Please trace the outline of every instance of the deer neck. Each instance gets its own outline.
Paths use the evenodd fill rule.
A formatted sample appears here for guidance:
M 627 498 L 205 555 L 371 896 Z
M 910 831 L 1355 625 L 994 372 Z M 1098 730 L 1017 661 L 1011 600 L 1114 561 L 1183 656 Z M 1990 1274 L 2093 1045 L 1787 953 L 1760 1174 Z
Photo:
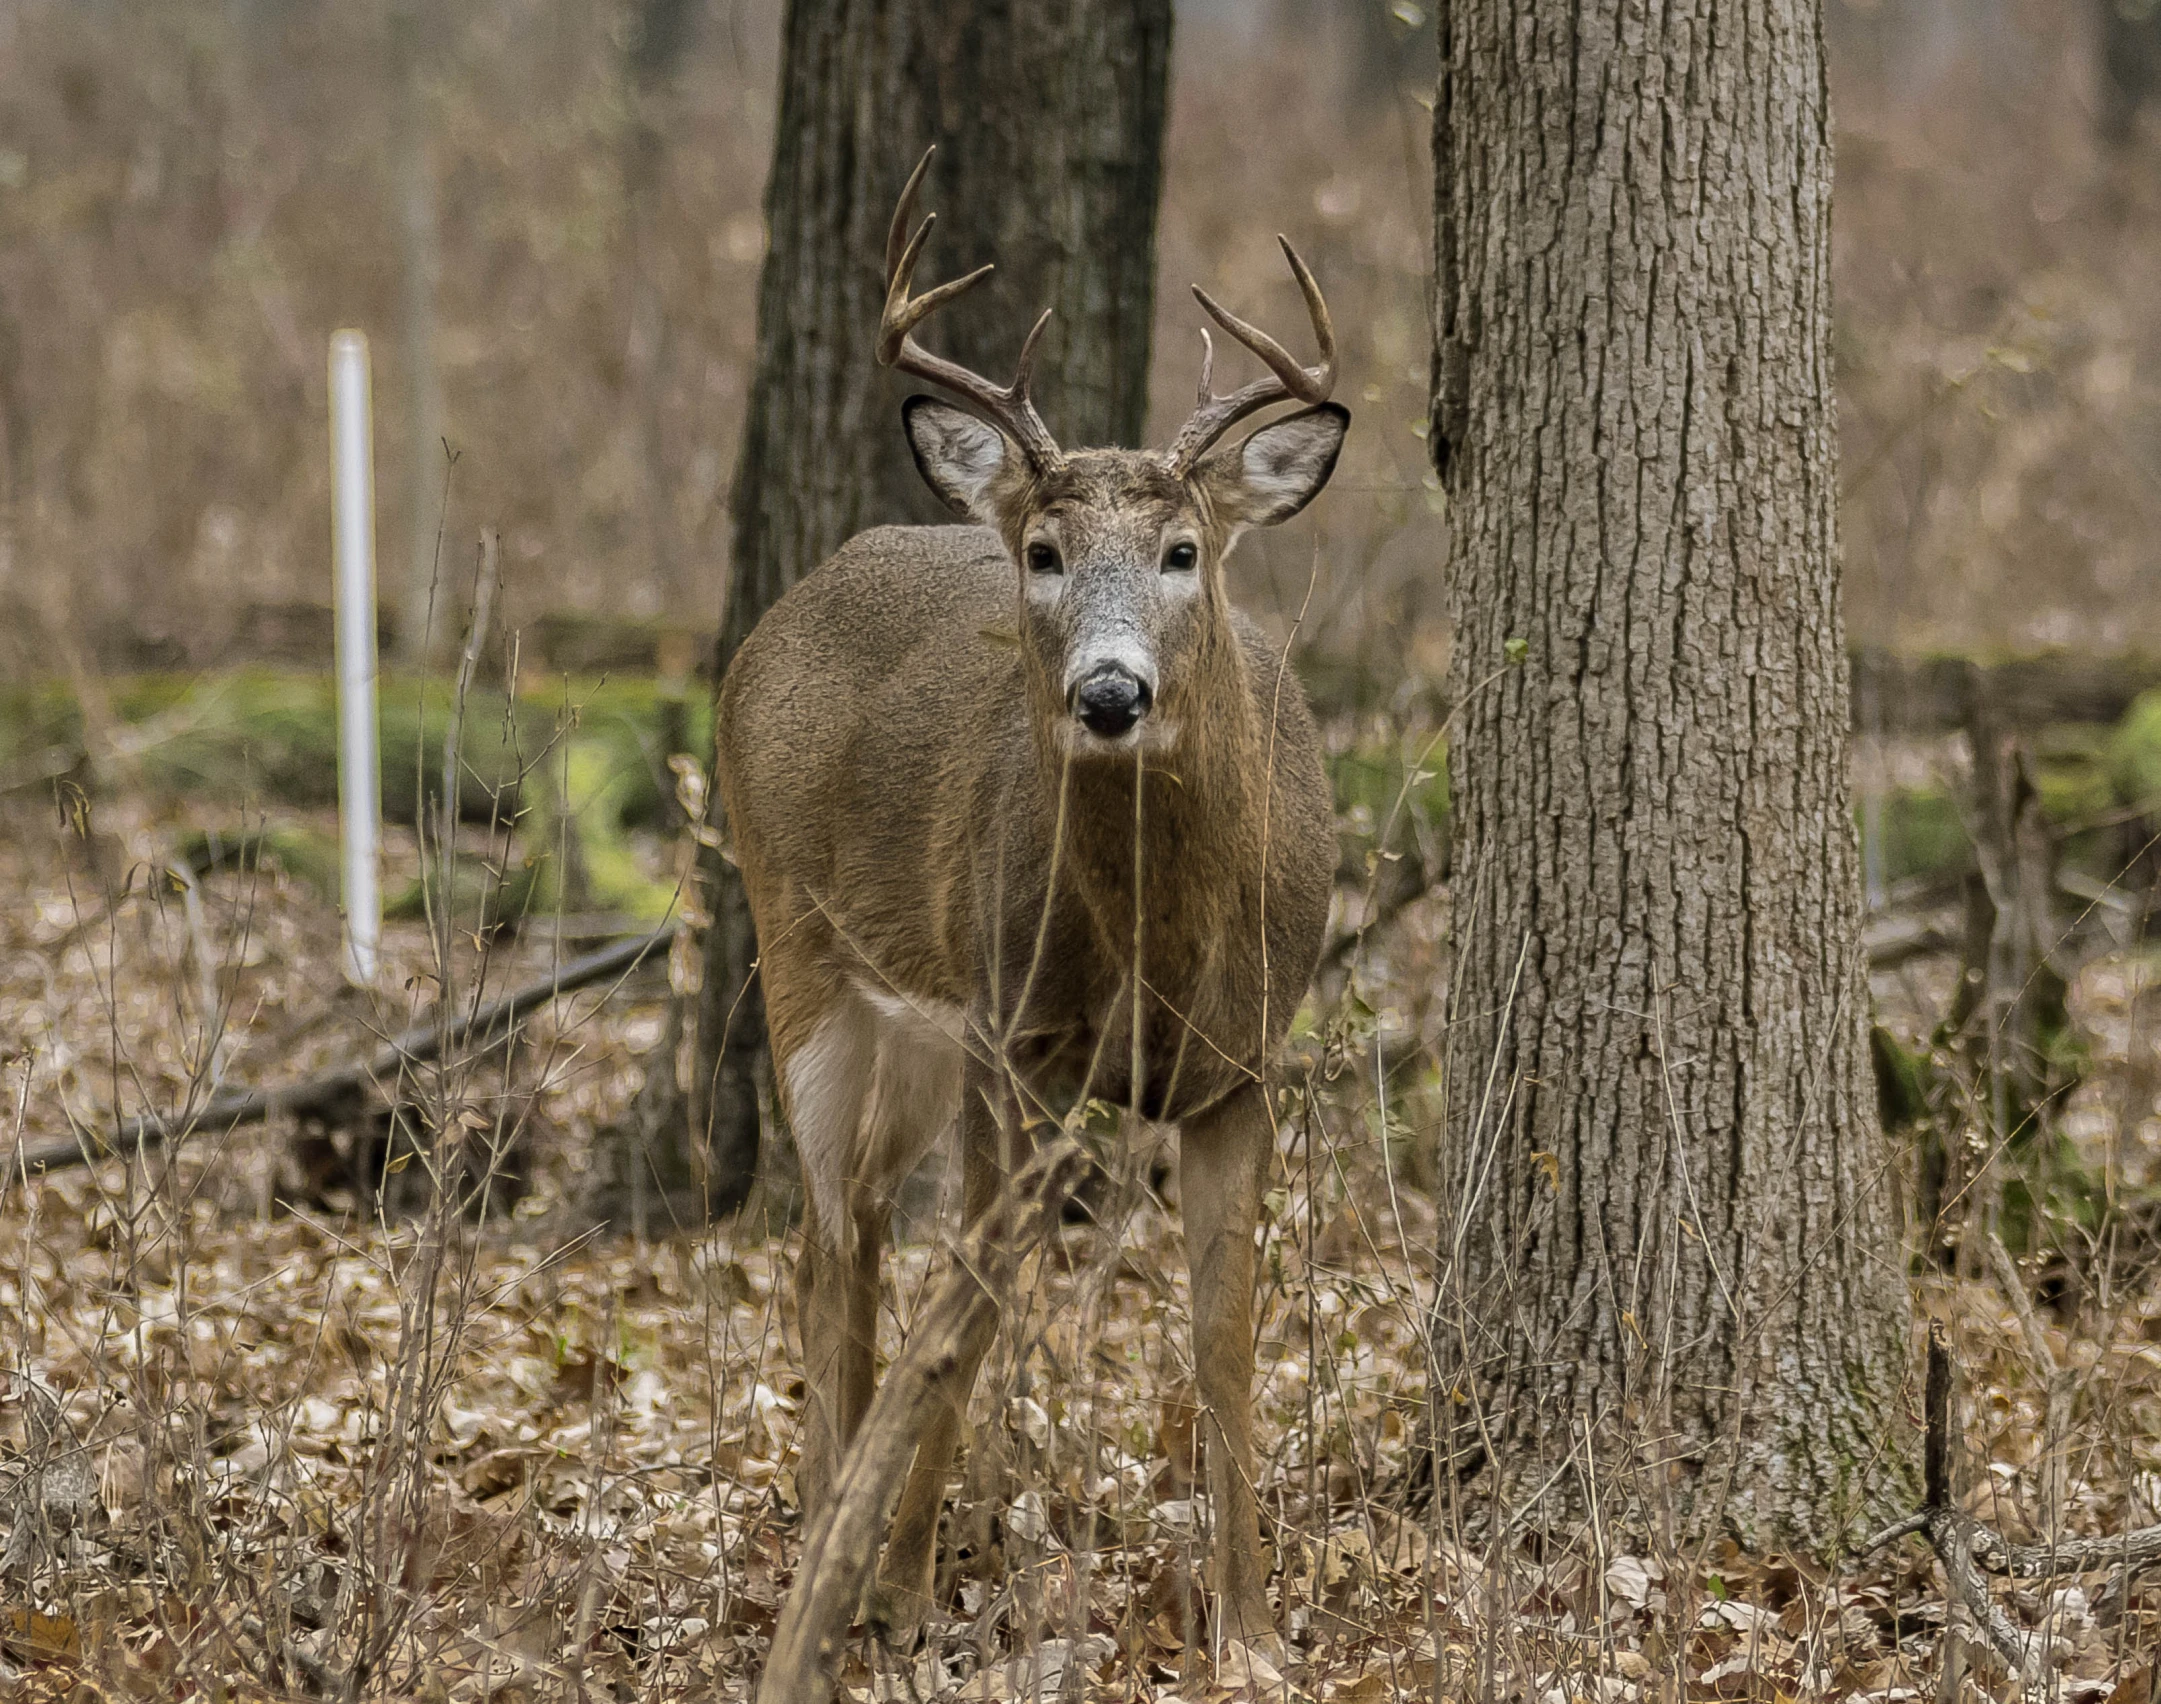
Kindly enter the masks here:
M 1045 794 L 1054 801 L 1064 787 L 1065 867 L 1094 922 L 1099 945 L 1122 973 L 1131 967 L 1137 936 L 1145 978 L 1167 994 L 1220 966 L 1226 938 L 1247 933 L 1230 927 L 1259 891 L 1266 832 L 1262 808 L 1267 753 L 1250 691 L 1242 648 L 1228 632 L 1205 652 L 1185 689 L 1160 707 L 1176 724 L 1176 742 L 1137 757 L 1074 761 L 1068 771 L 1048 741 L 1041 748 L 1050 767 Z M 1136 916 L 1136 886 L 1143 902 Z

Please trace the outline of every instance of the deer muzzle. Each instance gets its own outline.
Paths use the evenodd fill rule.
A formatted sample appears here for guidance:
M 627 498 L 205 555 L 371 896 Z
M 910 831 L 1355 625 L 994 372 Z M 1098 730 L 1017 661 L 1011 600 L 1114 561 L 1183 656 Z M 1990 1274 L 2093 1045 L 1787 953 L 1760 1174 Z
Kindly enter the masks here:
M 1139 723 L 1150 710 L 1153 695 L 1148 683 L 1125 665 L 1113 662 L 1100 665 L 1074 685 L 1071 695 L 1072 714 L 1092 733 L 1106 739 L 1117 739 Z

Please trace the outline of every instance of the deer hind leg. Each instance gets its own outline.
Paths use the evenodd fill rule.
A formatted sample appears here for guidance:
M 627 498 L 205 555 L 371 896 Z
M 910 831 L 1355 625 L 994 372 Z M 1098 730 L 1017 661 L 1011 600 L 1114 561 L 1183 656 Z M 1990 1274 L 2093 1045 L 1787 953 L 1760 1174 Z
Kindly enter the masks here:
M 963 1347 L 943 1384 L 902 1493 L 866 1617 L 889 1643 L 910 1644 L 933 1605 L 940 1515 L 978 1370 L 996 1335 L 996 1320 Z M 963 1228 L 972 1227 L 995 1202 L 1007 1173 L 1009 1133 L 1018 1126 L 1008 1115 L 1004 1091 L 991 1069 L 955 1053 L 949 1066 L 947 1120 L 958 1111 L 963 1172 Z
M 1272 1147 L 1263 1088 L 1249 1084 L 1185 1124 L 1181 1132 L 1181 1208 L 1189 1260 L 1194 1354 L 1215 1526 L 1213 1564 L 1221 1636 L 1279 1652 L 1281 1648 L 1266 1593 L 1268 1566 L 1260 1544 L 1251 1419 L 1255 1238 L 1264 1168 Z
M 875 1055 L 876 1020 L 870 1010 L 850 992 L 827 1002 L 802 1039 L 782 1053 L 776 1044 L 776 1076 L 802 1170 L 807 1200 L 796 1286 L 807 1392 L 796 1481 L 802 1506 L 812 1520 L 822 1512 L 870 1389 L 871 1369 L 856 1323 L 863 1232 L 850 1191 Z M 876 1244 L 868 1251 L 875 1294 Z M 776 1001 L 776 1019 L 787 1009 Z

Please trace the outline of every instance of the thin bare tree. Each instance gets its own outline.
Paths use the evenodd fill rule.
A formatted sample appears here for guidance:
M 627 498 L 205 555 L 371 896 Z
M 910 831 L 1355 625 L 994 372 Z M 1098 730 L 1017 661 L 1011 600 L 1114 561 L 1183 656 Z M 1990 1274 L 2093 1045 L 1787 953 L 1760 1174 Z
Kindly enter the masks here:
M 441 264 L 438 201 L 430 148 L 431 108 L 425 84 L 433 35 L 429 10 L 406 0 L 395 0 L 389 16 L 393 124 L 392 144 L 401 267 L 400 323 L 406 395 L 405 575 L 396 630 L 398 660 L 410 666 L 424 663 L 456 630 L 439 594 L 437 551 L 444 486 L 444 395 L 436 342 Z

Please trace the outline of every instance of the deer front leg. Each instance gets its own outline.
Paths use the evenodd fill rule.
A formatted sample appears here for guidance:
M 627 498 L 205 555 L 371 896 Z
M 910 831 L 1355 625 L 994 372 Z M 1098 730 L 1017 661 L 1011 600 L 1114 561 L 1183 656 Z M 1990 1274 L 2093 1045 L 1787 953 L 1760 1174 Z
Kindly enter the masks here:
M 841 1264 L 841 1280 L 845 1287 L 846 1335 L 840 1364 L 839 1440 L 842 1457 L 853 1443 L 876 1392 L 876 1352 L 883 1256 L 890 1232 L 891 1211 L 888 1197 L 852 1184 L 848 1249 Z
M 834 1317 L 835 1257 L 811 1214 L 806 1214 L 802 1242 L 795 1269 L 795 1302 L 802 1346 L 805 1396 L 796 1475 L 798 1499 L 806 1522 L 815 1520 L 825 1507 L 838 1472 L 842 1446 L 839 1434 L 840 1401 L 838 1387 L 840 1346 L 846 1323 Z
M 1181 1208 L 1191 1276 L 1193 1347 L 1215 1529 L 1213 1563 L 1219 1629 L 1225 1642 L 1243 1642 L 1275 1653 L 1281 1650 L 1266 1592 L 1267 1566 L 1260 1540 L 1251 1421 L 1255 1263 L 1254 1237 L 1270 1136 L 1263 1088 L 1250 1084 L 1184 1124 L 1181 1134 Z
M 796 1004 L 785 998 L 774 998 L 776 1073 L 786 1116 L 799 1154 L 807 1196 L 796 1284 L 807 1398 L 796 1477 L 804 1514 L 814 1520 L 825 1506 L 845 1451 L 870 1395 L 871 1356 L 859 1323 L 862 1312 L 862 1225 L 850 1183 L 871 1063 L 869 1029 L 863 1015 L 847 999 L 833 1001 L 813 1025 L 791 1024 Z M 872 1248 L 870 1329 L 875 1329 L 876 1248 Z M 771 992 L 784 996 L 794 992 L 783 982 Z M 804 1027 L 810 1034 L 799 1042 L 793 1032 Z
M 797 1470 L 798 1495 L 807 1518 L 822 1513 L 841 1465 L 875 1393 L 875 1351 L 882 1253 L 890 1218 L 882 1203 L 865 1200 L 851 1203 L 839 1230 L 828 1233 L 813 1209 L 805 1214 L 804 1242 L 797 1268 L 800 1328 L 805 1346 L 806 1411 Z
M 965 1429 L 966 1413 L 982 1361 L 996 1338 L 996 1321 L 966 1344 L 941 1389 L 941 1400 L 921 1440 L 901 1497 L 866 1616 L 891 1644 L 910 1644 L 930 1610 L 936 1573 L 938 1526 L 953 1461 Z M 963 1231 L 973 1227 L 994 1203 L 1018 1157 L 1012 1145 L 1022 1142 L 1006 1088 L 993 1069 L 971 1059 L 963 1069 L 959 1136 L 963 1169 Z

